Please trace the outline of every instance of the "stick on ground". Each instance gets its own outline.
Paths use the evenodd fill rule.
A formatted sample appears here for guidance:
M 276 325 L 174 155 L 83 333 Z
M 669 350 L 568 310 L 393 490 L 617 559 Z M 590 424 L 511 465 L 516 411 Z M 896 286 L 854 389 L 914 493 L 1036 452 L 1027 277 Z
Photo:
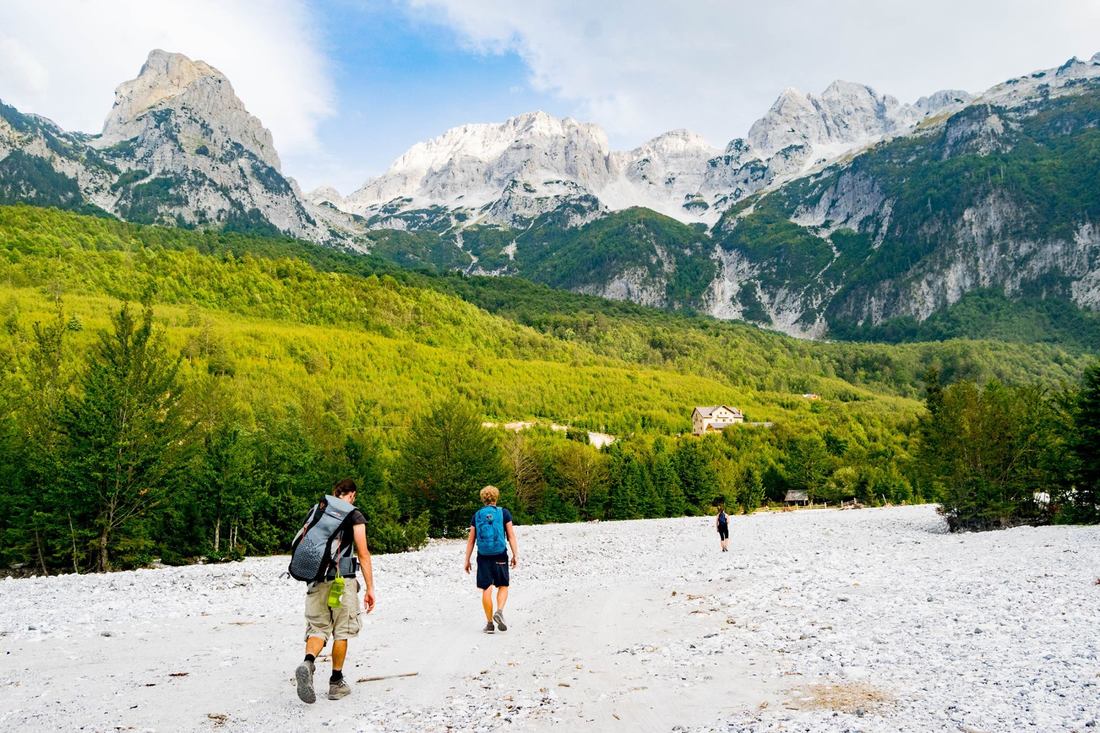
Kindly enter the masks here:
M 417 676 L 419 672 L 408 672 L 406 673 L 365 677 L 357 680 L 359 683 L 385 680 L 389 679 L 410 677 Z

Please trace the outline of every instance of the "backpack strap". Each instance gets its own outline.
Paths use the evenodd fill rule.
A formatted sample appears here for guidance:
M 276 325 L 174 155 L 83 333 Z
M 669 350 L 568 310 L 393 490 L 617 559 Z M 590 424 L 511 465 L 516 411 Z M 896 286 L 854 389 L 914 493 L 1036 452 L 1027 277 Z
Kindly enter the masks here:
M 506 530 L 504 524 L 504 509 L 496 505 L 496 512 L 500 529 L 500 535 L 501 541 L 504 546 L 504 552 L 507 552 L 508 548 Z

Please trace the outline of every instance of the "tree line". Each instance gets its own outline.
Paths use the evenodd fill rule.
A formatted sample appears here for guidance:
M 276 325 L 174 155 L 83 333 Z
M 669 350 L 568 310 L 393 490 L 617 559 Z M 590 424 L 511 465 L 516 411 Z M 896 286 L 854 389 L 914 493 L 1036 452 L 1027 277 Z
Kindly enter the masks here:
M 120 307 L 75 357 L 73 338 L 84 326 L 66 313 L 58 297 L 54 318 L 33 324 L 21 349 L 0 350 L 0 477 L 7 488 L 0 498 L 0 566 L 41 573 L 95 571 L 283 552 L 309 506 L 338 478 L 351 475 L 363 486 L 358 502 L 370 519 L 371 546 L 382 553 L 418 547 L 429 537 L 457 536 L 466 531 L 480 486 L 496 483 L 520 523 L 671 517 L 708 513 L 718 504 L 747 512 L 801 488 L 817 503 L 854 499 L 867 504 L 938 500 L 952 529 L 991 528 L 1026 522 L 1096 522 L 1100 458 L 1100 365 L 1086 371 L 1081 384 L 1060 389 L 965 381 L 943 384 L 936 370 L 926 374 L 926 414 L 909 422 L 820 409 L 817 421 L 778 422 L 770 428 L 741 426 L 704 438 L 640 430 L 599 451 L 587 444 L 587 432 L 560 433 L 537 427 L 517 433 L 484 427 L 482 407 L 468 397 L 450 396 L 424 408 L 396 435 L 355 428 L 309 399 L 283 404 L 243 404 L 232 399 L 233 378 L 212 369 L 203 379 L 183 379 L 186 350 L 174 350 L 149 305 Z M 17 331 L 19 324 L 9 319 L 2 327 Z
M 1097 523 L 1100 519 L 1100 362 L 1085 370 L 1079 383 L 1058 388 L 1036 385 L 1007 385 L 994 380 L 983 385 L 967 380 L 944 385 L 935 369 L 927 374 L 926 414 L 920 419 L 920 450 L 918 454 L 922 480 L 941 505 L 941 509 L 951 529 L 991 529 L 1023 524 L 1071 523 Z
M 282 552 L 308 508 L 337 477 L 354 476 L 363 487 L 358 501 L 371 518 L 371 545 L 380 552 L 418 547 L 428 537 L 462 534 L 476 505 L 477 489 L 488 483 L 499 484 L 521 523 L 676 516 L 709 512 L 717 502 L 748 511 L 792 488 L 807 488 L 824 500 L 854 492 L 868 501 L 907 501 L 915 496 L 905 469 L 909 449 L 891 420 L 746 428 L 708 439 L 662 435 L 658 429 L 625 436 L 603 451 L 591 447 L 583 430 L 563 435 L 542 427 L 515 433 L 484 427 L 481 405 L 454 395 L 425 408 L 397 435 L 353 428 L 330 410 L 307 399 L 286 404 L 243 404 L 233 399 L 234 377 L 211 367 L 200 379 L 182 377 L 191 343 L 173 350 L 166 330 L 155 322 L 151 305 L 123 305 L 111 314 L 110 325 L 79 347 L 73 341 L 84 325 L 66 313 L 58 296 L 55 315 L 20 334 L 19 347 L 0 350 L 0 471 L 7 490 L 0 497 L 0 566 L 39 572 L 105 570 L 145 565 L 155 560 L 176 563 Z M 9 318 L 3 328 L 18 332 L 20 324 Z

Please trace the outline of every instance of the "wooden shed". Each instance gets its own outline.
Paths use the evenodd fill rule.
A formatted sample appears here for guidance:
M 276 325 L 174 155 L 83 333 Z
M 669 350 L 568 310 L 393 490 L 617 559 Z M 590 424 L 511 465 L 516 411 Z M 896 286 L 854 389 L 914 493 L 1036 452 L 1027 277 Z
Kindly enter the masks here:
M 788 505 L 793 505 L 804 506 L 809 504 L 808 490 L 788 490 L 785 495 L 784 503 Z

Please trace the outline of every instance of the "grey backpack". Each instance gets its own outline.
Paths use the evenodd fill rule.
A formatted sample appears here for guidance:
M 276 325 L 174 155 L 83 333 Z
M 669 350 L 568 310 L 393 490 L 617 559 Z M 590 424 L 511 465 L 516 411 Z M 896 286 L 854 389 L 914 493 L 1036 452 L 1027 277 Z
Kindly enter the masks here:
M 303 526 L 294 539 L 288 571 L 291 577 L 301 581 L 314 582 L 324 581 L 330 569 L 340 570 L 341 556 L 351 556 L 352 546 L 342 547 L 341 542 L 346 524 L 355 506 L 341 499 L 326 494 L 310 511 Z

